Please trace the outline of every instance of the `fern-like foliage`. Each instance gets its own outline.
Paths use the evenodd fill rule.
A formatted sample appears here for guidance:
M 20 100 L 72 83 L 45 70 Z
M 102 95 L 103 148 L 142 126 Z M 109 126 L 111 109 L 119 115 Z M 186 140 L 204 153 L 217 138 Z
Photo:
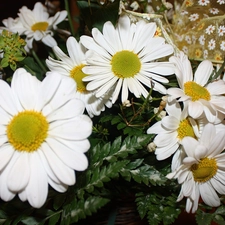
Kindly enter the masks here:
M 181 208 L 176 205 L 176 200 L 177 196 L 171 195 L 166 196 L 164 195 L 169 193 L 161 193 L 161 194 L 154 192 L 149 191 L 149 194 L 143 193 L 144 192 L 138 193 L 136 194 L 136 198 L 137 208 L 141 218 L 143 218 L 147 216 L 148 221 L 150 225 L 156 225 L 161 224 L 162 221 L 164 225 L 168 225 L 173 223 L 180 213 L 180 209 Z M 164 189 L 167 190 L 168 192 L 168 189 Z

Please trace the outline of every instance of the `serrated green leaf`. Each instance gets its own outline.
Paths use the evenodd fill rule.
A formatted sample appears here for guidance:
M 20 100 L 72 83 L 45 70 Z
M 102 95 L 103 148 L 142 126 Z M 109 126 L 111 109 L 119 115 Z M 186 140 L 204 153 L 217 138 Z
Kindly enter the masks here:
M 111 121 L 112 126 L 113 125 L 118 123 L 121 122 L 121 117 L 117 116 L 114 115 L 114 116 Z
M 38 219 L 34 217 L 30 216 L 31 217 L 27 217 L 21 220 L 22 223 L 23 221 L 23 224 L 28 225 L 36 225 L 40 223 L 41 221 Z
M 198 224 L 199 225 L 211 225 L 212 219 L 213 221 L 213 216 L 215 216 L 211 213 L 206 213 L 199 209 L 198 208 L 196 215 L 196 220 Z
M 65 201 L 66 197 L 66 194 L 61 194 L 59 193 L 55 196 L 54 197 L 53 207 L 56 211 L 57 210 L 62 206 Z
M 214 214 L 218 214 L 225 215 L 225 206 L 223 205 L 219 207 L 218 207 L 214 213 Z
M 51 216 L 49 220 L 48 225 L 53 225 L 57 224 L 60 218 L 60 213 L 53 213 L 55 214 Z
M 223 217 L 220 215 L 215 215 L 215 218 L 212 220 L 215 222 L 219 225 L 225 225 L 225 221 Z
M 110 201 L 109 199 L 98 196 L 89 196 L 85 201 L 83 200 L 78 201 L 80 202 L 76 202 L 76 204 L 71 210 L 71 223 L 73 222 L 77 222 L 78 220 L 86 218 L 86 217 L 91 215 L 96 212 L 99 209 L 105 205 Z
M 117 125 L 117 129 L 120 130 L 125 128 L 126 127 L 128 126 L 124 123 L 120 123 Z

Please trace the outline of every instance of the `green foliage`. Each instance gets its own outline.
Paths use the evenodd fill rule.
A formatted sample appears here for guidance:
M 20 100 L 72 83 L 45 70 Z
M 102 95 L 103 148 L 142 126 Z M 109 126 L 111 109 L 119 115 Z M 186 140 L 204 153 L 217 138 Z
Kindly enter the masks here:
M 149 224 L 152 225 L 159 225 L 162 221 L 164 225 L 168 225 L 173 223 L 180 213 L 181 209 L 177 206 L 176 199 L 178 197 L 173 194 L 168 192 L 168 189 L 165 189 L 165 192 L 161 193 L 151 192 L 150 190 L 148 194 L 146 194 L 141 192 L 136 194 L 136 198 L 137 208 L 142 219 L 146 216 L 147 216 Z
M 212 223 L 213 222 L 219 225 L 225 225 L 225 206 L 223 205 L 222 205 L 216 209 L 214 208 L 212 208 L 203 204 L 201 204 L 201 208 L 198 209 L 196 213 L 196 220 L 198 224 L 199 225 L 211 225 Z
M 143 183 L 146 185 L 155 185 L 153 186 L 160 185 L 158 186 L 164 185 L 167 180 L 163 174 L 162 174 L 153 167 L 143 163 L 144 160 L 142 159 L 138 159 L 130 163 L 121 171 L 121 175 L 122 175 L 124 179 L 130 182 L 131 180 L 131 178 L 135 180 L 135 182 L 139 183 Z
M 95 27 L 98 28 L 101 32 L 104 23 L 107 21 L 111 21 L 114 24 L 116 24 L 118 17 L 118 12 L 120 0 L 115 0 L 113 3 L 107 4 L 107 0 L 106 2 L 105 0 L 106 4 L 102 4 L 98 1 L 92 0 L 93 1 L 83 0 L 78 0 L 77 3 L 78 6 L 81 14 L 81 18 L 83 19 L 89 30 L 90 32 L 94 26 Z

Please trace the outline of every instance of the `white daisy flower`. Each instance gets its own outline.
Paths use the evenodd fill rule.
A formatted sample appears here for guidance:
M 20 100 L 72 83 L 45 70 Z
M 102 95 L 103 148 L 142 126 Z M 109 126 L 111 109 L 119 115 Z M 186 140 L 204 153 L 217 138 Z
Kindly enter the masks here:
M 185 41 L 189 44 L 193 43 L 192 42 L 191 37 L 188 35 L 185 36 Z
M 199 5 L 204 6 L 208 5 L 210 2 L 210 0 L 199 0 L 198 3 Z
M 176 178 L 178 179 L 178 183 L 182 185 L 180 193 L 178 197 L 179 202 L 183 197 L 187 197 L 186 207 L 186 211 L 194 213 L 198 207 L 199 197 L 208 205 L 214 207 L 218 207 L 220 204 L 220 200 L 217 193 L 224 195 L 225 193 L 225 168 L 224 166 L 225 154 L 220 152 L 224 151 L 225 143 L 225 134 L 224 130 L 222 131 L 216 132 L 214 125 L 209 123 L 204 128 L 201 135 L 199 141 L 191 137 L 185 137 L 182 141 L 182 145 L 187 155 L 188 156 L 184 158 L 183 163 L 177 170 L 167 175 L 168 179 Z
M 223 36 L 225 32 L 225 26 L 224 25 L 220 25 L 218 29 L 218 34 L 219 36 Z
M 202 45 L 206 44 L 205 43 L 205 39 L 204 35 L 201 35 L 198 40 L 200 41 L 198 42 Z
M 181 51 L 177 57 L 175 56 L 170 57 L 170 61 L 174 63 L 176 67 L 175 72 L 176 77 L 180 88 L 169 88 L 167 91 L 168 95 L 173 99 L 184 102 L 184 106 L 188 108 L 188 112 L 191 117 L 195 119 L 199 118 L 201 115 L 205 115 L 209 122 L 212 122 L 216 121 L 219 113 L 220 112 L 224 114 L 225 112 L 225 97 L 223 96 L 225 92 L 225 84 L 223 80 L 216 80 L 212 82 L 207 84 L 208 81 L 213 71 L 213 66 L 211 62 L 207 60 L 202 61 L 195 72 L 193 79 L 193 73 L 191 64 L 186 55 Z
M 216 43 L 214 39 L 212 39 L 208 42 L 208 46 L 209 50 L 211 50 L 215 49 Z
M 215 28 L 215 26 L 214 25 L 210 25 L 206 28 L 205 33 L 210 35 L 211 34 L 214 32 Z
M 189 20 L 192 21 L 194 21 L 198 19 L 199 18 L 199 14 L 195 13 L 193 15 L 192 13 L 189 17 Z
M 189 117 L 186 109 L 182 111 L 180 105 L 177 101 L 174 100 L 167 104 L 166 108 L 167 116 L 163 117 L 161 121 L 159 121 L 146 130 L 148 134 L 157 134 L 153 141 L 157 147 L 155 153 L 158 160 L 163 160 L 169 157 L 173 154 L 178 150 L 180 146 L 180 142 L 185 136 L 198 137 L 199 135 L 198 126 L 195 120 Z
M 215 15 L 219 13 L 219 10 L 216 8 L 211 8 L 209 9 L 210 13 L 211 13 Z
M 224 51 L 225 51 L 225 41 L 222 41 L 220 45 L 220 49 Z
M 208 50 L 206 48 L 203 52 L 203 58 L 206 59 L 208 58 Z
M 165 44 L 165 39 L 161 37 L 154 37 L 157 27 L 155 23 L 147 23 L 143 20 L 132 24 L 128 16 L 120 16 L 116 29 L 110 21 L 109 21 L 104 24 L 102 34 L 98 29 L 94 28 L 92 30 L 92 37 L 84 36 L 80 38 L 81 42 L 88 50 L 86 56 L 87 63 L 88 65 L 83 68 L 83 72 L 90 75 L 82 79 L 90 83 L 87 84 L 87 90 L 96 91 L 96 97 L 99 97 L 103 95 L 113 88 L 112 99 L 113 104 L 117 100 L 122 88 L 121 101 L 124 102 L 128 99 L 128 90 L 137 97 L 143 96 L 147 97 L 149 91 L 141 84 L 143 84 L 151 89 L 153 83 L 153 89 L 162 93 L 166 93 L 166 89 L 161 83 L 166 83 L 169 81 L 164 77 L 160 76 L 160 74 L 165 76 L 173 74 L 174 70 L 173 65 L 168 62 L 156 62 L 156 60 L 169 55 L 173 53 L 173 48 L 170 44 Z
M 24 28 L 18 16 L 16 19 L 14 19 L 10 17 L 8 19 L 4 19 L 2 22 L 5 27 L 1 26 L 0 29 L 1 33 L 3 29 L 4 30 L 7 30 L 13 33 L 19 32 L 18 33 L 18 34 L 22 34 L 24 30 Z
M 16 27 L 15 26 L 12 32 L 17 33 L 18 31 L 19 35 L 25 35 L 26 37 L 27 46 L 28 50 L 33 48 L 33 41 L 40 41 L 44 43 L 46 45 L 50 47 L 57 45 L 57 41 L 53 38 L 54 32 L 54 31 L 58 30 L 57 25 L 65 19 L 67 15 L 67 11 L 65 10 L 57 12 L 53 17 L 49 17 L 49 15 L 47 11 L 47 9 L 42 3 L 38 2 L 34 5 L 34 7 L 33 11 L 24 6 L 20 9 L 18 14 L 20 22 L 20 27 L 22 23 L 22 28 L 16 29 Z
M 86 169 L 88 165 L 88 161 L 84 153 L 89 149 L 90 145 L 88 138 L 92 131 L 92 122 L 88 116 L 83 115 L 84 105 L 80 100 L 76 99 L 74 94 L 76 89 L 75 83 L 70 79 L 55 73 L 50 74 L 41 82 L 35 77 L 30 74 L 24 69 L 20 68 L 15 71 L 12 80 L 11 87 L 5 82 L 0 79 L 0 128 L 1 132 L 0 141 L 0 158 L 2 161 L 0 164 L 0 197 L 5 201 L 9 201 L 17 194 L 22 201 L 28 201 L 33 207 L 38 208 L 42 206 L 46 200 L 48 192 L 48 183 L 57 191 L 65 192 L 68 186 L 76 184 L 75 170 L 82 171 Z
M 180 14 L 183 16 L 188 14 L 188 11 L 184 10 L 181 10 Z
M 100 115 L 101 111 L 105 111 L 105 105 L 110 108 L 112 105 L 111 101 L 109 100 L 107 96 L 96 98 L 94 92 L 87 91 L 86 87 L 86 83 L 81 80 L 88 75 L 82 72 L 82 68 L 86 65 L 85 54 L 85 50 L 83 46 L 79 43 L 78 43 L 74 37 L 69 37 L 66 43 L 67 49 L 69 56 L 64 53 L 57 45 L 53 49 L 56 55 L 60 60 L 56 60 L 50 57 L 46 61 L 48 68 L 52 71 L 57 72 L 64 76 L 71 77 L 75 81 L 77 86 L 76 97 L 84 102 L 86 110 L 90 117 L 96 116 Z
M 187 55 L 188 55 L 188 50 L 189 50 L 187 46 L 183 46 L 182 49 L 183 52 Z
M 217 0 L 217 3 L 221 4 L 219 5 L 225 4 L 225 0 Z

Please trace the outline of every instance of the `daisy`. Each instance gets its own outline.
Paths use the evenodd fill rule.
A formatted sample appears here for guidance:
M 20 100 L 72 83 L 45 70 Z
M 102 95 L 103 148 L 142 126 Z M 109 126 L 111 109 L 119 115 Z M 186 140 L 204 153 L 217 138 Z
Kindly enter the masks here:
M 195 72 L 193 79 L 193 74 L 191 64 L 186 55 L 182 51 L 178 56 L 174 56 L 170 57 L 170 61 L 174 63 L 176 67 L 175 72 L 179 86 L 181 88 L 168 88 L 167 92 L 171 99 L 178 99 L 178 101 L 183 102 L 184 106 L 188 108 L 188 113 L 192 118 L 196 119 L 203 115 L 205 115 L 209 122 L 213 122 L 218 118 L 218 112 L 225 113 L 225 98 L 223 95 L 225 92 L 225 84 L 223 80 L 216 80 L 212 82 L 207 84 L 208 81 L 213 71 L 213 66 L 211 62 L 207 60 L 202 61 Z
M 208 58 L 208 50 L 206 48 L 203 52 L 203 58 L 206 59 Z
M 206 44 L 205 43 L 205 39 L 204 35 L 201 35 L 198 40 L 200 41 L 198 42 L 202 45 Z
M 225 51 L 225 41 L 222 41 L 220 45 L 220 49 L 224 51 Z
M 210 8 L 209 12 L 210 10 L 210 13 L 214 14 L 214 15 L 219 13 L 219 10 L 216 8 Z
M 164 77 L 160 76 L 160 74 L 165 76 L 173 74 L 174 68 L 172 64 L 168 62 L 155 62 L 161 58 L 167 56 L 173 53 L 173 48 L 170 44 L 165 44 L 165 39 L 161 37 L 154 37 L 157 27 L 155 22 L 147 23 L 143 20 L 132 24 L 128 16 L 120 16 L 116 29 L 110 21 L 109 21 L 104 24 L 102 33 L 96 28 L 92 29 L 92 37 L 83 35 L 80 39 L 82 44 L 88 49 L 86 56 L 87 64 L 83 69 L 83 72 L 90 75 L 83 78 L 83 81 L 88 82 L 87 86 L 87 90 L 96 91 L 96 97 L 100 97 L 113 88 L 112 99 L 112 103 L 116 102 L 122 88 L 121 102 L 128 100 L 128 90 L 138 98 L 142 95 L 146 98 L 149 91 L 142 84 L 161 93 L 166 93 L 166 88 L 158 82 L 166 83 L 169 81 Z
M 54 32 L 54 31 L 58 30 L 57 25 L 65 19 L 67 15 L 67 11 L 65 10 L 56 13 L 53 17 L 49 17 L 49 15 L 47 11 L 47 9 L 42 3 L 38 2 L 34 5 L 34 7 L 33 11 L 24 6 L 20 9 L 18 15 L 20 17 L 15 20 L 19 20 L 15 26 L 9 26 L 10 30 L 15 33 L 19 32 L 19 35 L 25 35 L 26 37 L 27 46 L 27 51 L 33 48 L 33 41 L 40 41 L 44 43 L 46 45 L 50 47 L 57 45 L 57 41 L 53 38 Z M 5 20 L 4 24 L 7 25 L 10 21 Z
M 83 115 L 84 107 L 82 101 L 76 99 L 74 94 L 76 89 L 75 83 L 70 79 L 52 72 L 41 82 L 35 77 L 30 74 L 24 69 L 20 68 L 15 71 L 12 80 L 11 87 L 5 82 L 0 79 L 0 128 L 1 132 L 0 141 L 0 159 L 2 160 L 0 164 L 0 197 L 5 201 L 9 201 L 17 194 L 22 201 L 28 201 L 33 207 L 38 208 L 42 206 L 46 200 L 48 192 L 48 183 L 57 191 L 65 192 L 68 186 L 75 184 L 75 170 L 82 171 L 86 169 L 88 165 L 87 159 L 84 153 L 88 150 L 90 146 L 88 138 L 92 131 L 92 122 L 88 116 Z
M 211 50 L 215 49 L 215 46 L 216 44 L 214 39 L 212 39 L 208 42 L 208 46 L 209 50 Z
M 208 5 L 210 2 L 209 0 L 199 0 L 198 3 L 199 5 L 204 6 Z
M 217 132 L 213 124 L 208 123 L 204 128 L 201 136 L 199 140 L 197 140 L 191 137 L 186 137 L 182 140 L 182 144 L 185 151 L 187 155 L 184 159 L 182 165 L 175 171 L 167 175 L 168 179 L 176 178 L 178 179 L 178 183 L 182 185 L 180 193 L 178 197 L 178 201 L 182 200 L 184 196 L 187 198 L 186 207 L 186 211 L 194 213 L 197 210 L 200 197 L 204 202 L 206 204 L 213 207 L 218 207 L 220 204 L 220 200 L 217 193 L 224 195 L 225 193 L 225 166 L 224 168 L 225 153 L 220 153 L 224 150 L 225 144 L 225 134 L 224 130 Z
M 66 77 L 71 77 L 75 81 L 77 86 L 77 90 L 75 94 L 77 98 L 82 100 L 84 102 L 86 110 L 90 117 L 100 115 L 101 111 L 105 111 L 105 105 L 111 107 L 112 105 L 110 100 L 106 96 L 98 98 L 95 97 L 94 92 L 87 91 L 86 87 L 86 83 L 81 80 L 88 75 L 82 72 L 82 68 L 86 65 L 85 56 L 85 51 L 83 46 L 79 43 L 78 43 L 74 37 L 69 37 L 66 43 L 67 49 L 69 56 L 67 55 L 57 46 L 54 47 L 53 50 L 55 54 L 60 60 L 56 60 L 50 57 L 46 61 L 48 68 L 52 71 L 57 72 Z
M 225 4 L 225 0 L 217 0 L 217 4 L 218 2 L 221 6 L 221 4 Z
M 189 44 L 193 43 L 192 42 L 191 37 L 188 35 L 185 36 L 185 41 Z
M 166 108 L 167 116 L 163 117 L 161 121 L 159 121 L 146 130 L 148 134 L 157 134 L 153 141 L 157 147 L 155 153 L 158 160 L 163 160 L 169 157 L 177 151 L 180 146 L 180 141 L 186 136 L 196 137 L 199 136 L 198 126 L 195 120 L 189 117 L 186 109 L 182 111 L 180 105 L 177 101 L 174 100 L 169 103 L 167 103 Z
M 189 20 L 192 21 L 194 21 L 198 19 L 199 18 L 199 14 L 195 13 L 193 15 L 192 13 L 189 17 Z
M 210 25 L 206 28 L 205 33 L 210 35 L 211 34 L 214 32 L 215 28 L 215 27 L 216 26 Z
M 225 26 L 224 25 L 220 25 L 222 26 L 219 26 L 218 31 L 219 36 L 223 36 L 225 32 Z

